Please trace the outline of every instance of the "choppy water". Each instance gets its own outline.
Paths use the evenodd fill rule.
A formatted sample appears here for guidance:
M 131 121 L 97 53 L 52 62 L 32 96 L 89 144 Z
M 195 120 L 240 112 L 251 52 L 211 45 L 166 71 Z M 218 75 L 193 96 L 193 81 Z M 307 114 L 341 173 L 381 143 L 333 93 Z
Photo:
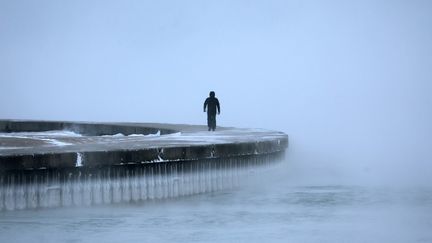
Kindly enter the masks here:
M 255 178 L 239 189 L 203 194 L 175 199 L 109 206 L 100 206 L 87 208 L 48 209 L 5 212 L 0 212 L 0 242 L 182 242 L 432 242 L 432 187 L 354 186 L 342 183 L 338 184 L 319 182 L 300 182 L 292 179 L 292 175 L 283 171 L 291 168 L 285 164 L 274 171 L 268 171 L 264 174 L 255 171 L 251 178 Z

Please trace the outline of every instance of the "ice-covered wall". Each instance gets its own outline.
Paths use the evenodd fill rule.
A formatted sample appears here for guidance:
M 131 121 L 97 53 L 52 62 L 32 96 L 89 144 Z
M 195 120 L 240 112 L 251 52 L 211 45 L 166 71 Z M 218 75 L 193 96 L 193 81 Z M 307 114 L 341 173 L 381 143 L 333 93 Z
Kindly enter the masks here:
M 152 163 L 136 165 L 113 166 L 94 169 L 81 168 L 75 169 L 55 170 L 18 171 L 6 173 L 0 176 L 0 210 L 17 210 L 42 208 L 65 207 L 137 202 L 172 198 L 233 188 L 239 185 L 243 179 L 257 174 L 250 174 L 251 171 L 258 171 L 269 166 L 283 158 L 283 153 L 234 157 L 220 159 L 213 159 L 177 162 Z

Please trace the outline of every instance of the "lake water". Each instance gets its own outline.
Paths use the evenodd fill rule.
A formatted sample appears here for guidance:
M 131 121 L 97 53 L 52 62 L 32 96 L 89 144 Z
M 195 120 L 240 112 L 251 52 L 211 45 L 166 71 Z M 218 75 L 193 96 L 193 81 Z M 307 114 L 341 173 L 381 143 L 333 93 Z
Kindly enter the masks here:
M 265 171 L 251 171 L 249 177 L 241 187 L 236 189 L 166 200 L 145 202 L 136 204 L 127 204 L 81 208 L 49 209 L 0 212 L 0 242 L 184 242 L 378 242 L 432 242 L 432 187 L 424 186 L 391 186 L 342 183 L 331 180 L 332 174 L 327 179 L 319 180 L 319 172 L 308 174 L 308 168 L 297 169 L 289 160 L 275 168 Z

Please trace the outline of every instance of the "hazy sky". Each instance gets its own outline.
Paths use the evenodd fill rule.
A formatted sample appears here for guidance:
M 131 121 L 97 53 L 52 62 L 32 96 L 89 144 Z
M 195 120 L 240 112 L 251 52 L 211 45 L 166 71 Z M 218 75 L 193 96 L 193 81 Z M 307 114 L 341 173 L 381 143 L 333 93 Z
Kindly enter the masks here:
M 367 172 L 378 164 L 397 168 L 402 171 L 412 169 L 413 173 L 431 174 L 432 126 L 432 1 L 383 1 L 372 0 L 354 1 L 290 1 L 286 0 L 238 1 L 40 1 L 0 0 L 0 79 L 1 101 L 0 118 L 102 121 L 133 121 L 206 124 L 206 118 L 201 105 L 211 89 L 221 101 L 222 115 L 217 119 L 220 126 L 257 127 L 281 130 L 290 135 L 291 149 L 301 155 L 352 164 Z

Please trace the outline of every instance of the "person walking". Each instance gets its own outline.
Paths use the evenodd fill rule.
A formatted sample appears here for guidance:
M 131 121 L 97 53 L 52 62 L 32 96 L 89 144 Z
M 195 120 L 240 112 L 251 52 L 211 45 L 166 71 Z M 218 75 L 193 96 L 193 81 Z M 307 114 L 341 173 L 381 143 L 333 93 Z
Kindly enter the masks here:
M 204 105 L 204 111 L 205 113 L 207 109 L 207 119 L 208 131 L 215 131 L 216 127 L 216 111 L 218 115 L 219 113 L 220 115 L 220 104 L 218 100 L 215 96 L 215 92 L 213 91 L 212 90 L 209 94 L 209 97 L 205 100 Z

